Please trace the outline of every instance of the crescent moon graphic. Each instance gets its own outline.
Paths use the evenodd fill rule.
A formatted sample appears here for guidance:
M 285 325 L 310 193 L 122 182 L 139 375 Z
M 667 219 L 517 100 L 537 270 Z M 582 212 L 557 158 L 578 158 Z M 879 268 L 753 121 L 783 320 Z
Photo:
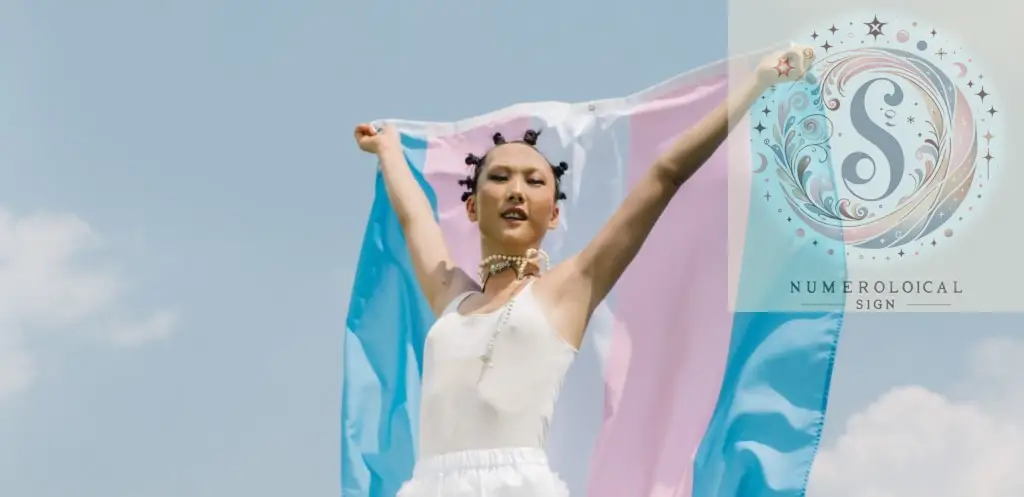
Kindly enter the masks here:
M 961 78 L 965 76 L 967 72 L 967 68 L 965 64 L 958 62 L 957 62 L 952 65 L 955 67 L 959 70 L 959 72 L 956 76 L 957 78 Z
M 761 153 L 757 153 L 760 158 L 760 163 L 759 167 L 754 170 L 754 174 L 759 173 L 764 172 L 767 166 L 768 162 L 768 161 L 765 155 Z

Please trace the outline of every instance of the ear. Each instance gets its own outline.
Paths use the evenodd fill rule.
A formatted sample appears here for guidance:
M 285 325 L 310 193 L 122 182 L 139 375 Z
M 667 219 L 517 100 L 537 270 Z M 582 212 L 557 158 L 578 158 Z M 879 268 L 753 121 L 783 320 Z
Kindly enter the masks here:
M 471 222 L 476 223 L 478 220 L 478 215 L 476 201 L 476 196 L 472 195 L 466 200 L 465 205 L 467 217 Z
M 558 227 L 560 216 L 560 209 L 558 203 L 556 202 L 552 210 L 552 215 L 550 221 L 549 219 L 548 228 L 549 230 L 553 230 Z

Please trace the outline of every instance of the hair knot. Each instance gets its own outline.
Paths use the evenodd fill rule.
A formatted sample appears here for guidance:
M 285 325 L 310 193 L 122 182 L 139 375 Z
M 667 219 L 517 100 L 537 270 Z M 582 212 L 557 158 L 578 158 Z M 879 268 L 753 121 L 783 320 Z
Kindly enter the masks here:
M 523 142 L 531 146 L 536 146 L 536 144 L 540 134 L 538 131 L 532 130 L 527 130 L 524 134 L 523 138 Z
M 465 178 L 458 180 L 458 184 L 468 190 L 461 195 L 462 201 L 466 202 L 477 192 L 477 179 L 481 173 L 487 154 L 481 157 L 471 153 L 465 157 L 465 165 L 474 167 L 472 174 Z M 566 195 L 560 190 L 560 182 L 562 177 L 568 169 L 568 164 L 563 161 L 556 165 L 550 164 L 555 180 L 555 192 L 557 200 L 566 200 Z M 529 129 L 524 132 L 522 140 L 515 142 L 525 144 L 535 149 L 541 131 Z M 495 132 L 492 137 L 495 147 L 509 143 L 501 132 Z

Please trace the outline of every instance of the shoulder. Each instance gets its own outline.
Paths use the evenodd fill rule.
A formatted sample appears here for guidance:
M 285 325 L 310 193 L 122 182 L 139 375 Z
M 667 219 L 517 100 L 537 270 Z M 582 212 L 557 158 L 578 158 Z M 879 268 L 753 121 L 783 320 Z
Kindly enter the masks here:
M 479 285 L 462 269 L 456 268 L 449 276 L 440 289 L 429 301 L 431 308 L 434 312 L 435 316 L 440 317 L 445 313 L 449 312 L 453 302 L 459 303 L 467 296 L 472 293 L 480 290 Z
M 559 264 L 533 284 L 532 290 L 538 305 L 553 326 L 566 341 L 578 348 L 591 313 L 589 301 L 585 286 L 579 284 L 578 272 L 575 268 L 575 256 Z
M 579 255 L 577 254 L 556 265 L 551 271 L 543 276 L 535 285 L 535 292 L 539 298 L 558 306 L 567 305 L 571 307 L 584 306 L 590 299 L 579 270 Z

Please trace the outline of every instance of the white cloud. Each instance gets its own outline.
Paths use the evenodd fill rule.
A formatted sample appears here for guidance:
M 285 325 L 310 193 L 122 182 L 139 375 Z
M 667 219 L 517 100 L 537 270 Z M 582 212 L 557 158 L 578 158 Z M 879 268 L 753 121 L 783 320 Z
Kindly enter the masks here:
M 118 300 L 123 281 L 114 269 L 93 256 L 103 248 L 102 241 L 86 222 L 70 214 L 40 214 L 18 217 L 0 208 L 0 399 L 28 388 L 40 364 L 25 344 L 28 334 L 52 331 L 79 331 L 98 320 L 109 319 L 118 312 Z M 166 336 L 172 330 L 175 315 L 168 311 L 162 311 L 137 326 L 115 328 L 106 336 L 116 344 L 137 344 L 147 340 Z
M 825 448 L 815 462 L 808 495 L 812 497 L 1019 497 L 1024 495 L 1024 409 L 1024 387 L 1020 380 L 1024 371 L 1024 343 L 1005 339 L 983 342 L 971 352 L 968 364 L 969 375 L 957 390 L 957 397 L 971 400 L 954 400 L 919 386 L 911 386 L 892 389 L 863 411 L 851 417 L 843 434 L 833 446 Z

